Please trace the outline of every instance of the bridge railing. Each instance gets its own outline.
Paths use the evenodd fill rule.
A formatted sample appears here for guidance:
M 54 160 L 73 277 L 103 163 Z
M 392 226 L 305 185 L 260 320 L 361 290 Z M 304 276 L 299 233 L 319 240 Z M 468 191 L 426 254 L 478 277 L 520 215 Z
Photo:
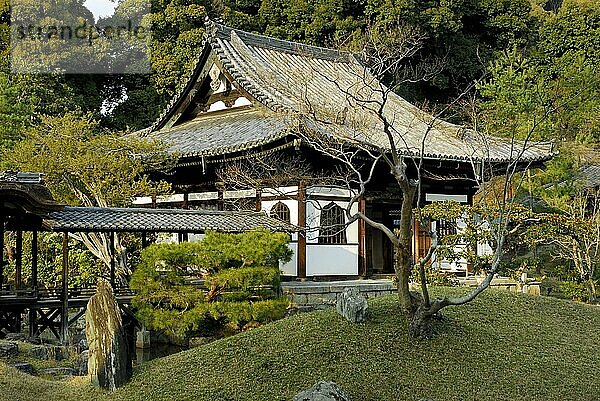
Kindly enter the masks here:
M 0 289 L 0 297 L 30 298 L 47 299 L 62 299 L 63 293 L 63 287 L 52 287 L 40 288 L 36 290 L 32 289 L 22 289 L 6 288 L 7 287 Z M 87 287 L 83 288 L 79 287 L 69 287 L 68 292 L 69 298 L 88 298 L 95 294 L 96 291 L 96 287 Z M 132 290 L 124 286 L 115 287 L 114 289 L 115 296 L 134 296 Z

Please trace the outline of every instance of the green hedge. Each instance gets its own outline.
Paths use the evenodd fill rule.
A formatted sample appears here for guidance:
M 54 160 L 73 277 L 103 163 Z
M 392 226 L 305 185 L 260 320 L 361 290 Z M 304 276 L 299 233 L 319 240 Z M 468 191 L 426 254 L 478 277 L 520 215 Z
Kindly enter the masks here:
M 207 331 L 217 332 L 226 325 L 241 328 L 250 323 L 254 325 L 269 322 L 284 317 L 289 301 L 278 297 L 280 281 L 279 262 L 291 260 L 291 252 L 288 247 L 289 235 L 280 233 L 270 233 L 264 229 L 241 234 L 223 234 L 211 232 L 200 242 L 175 244 L 154 244 L 142 251 L 140 262 L 134 272 L 130 284 L 136 295 L 133 300 L 138 319 L 149 328 L 162 331 L 180 340 L 195 334 L 207 335 Z M 204 283 L 207 289 L 187 284 L 190 278 Z

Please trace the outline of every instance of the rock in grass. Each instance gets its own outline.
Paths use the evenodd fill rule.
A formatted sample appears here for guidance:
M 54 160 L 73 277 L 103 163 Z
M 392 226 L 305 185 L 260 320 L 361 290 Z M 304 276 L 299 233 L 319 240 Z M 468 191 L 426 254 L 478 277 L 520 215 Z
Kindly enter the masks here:
M 33 375 L 33 367 L 30 363 L 22 362 L 17 362 L 19 363 L 14 363 L 9 366 L 11 366 L 24 373 L 31 375 Z
M 337 384 L 333 382 L 320 381 L 309 389 L 303 391 L 294 396 L 293 401 L 349 401 L 349 399 Z
M 61 379 L 68 378 L 74 376 L 76 372 L 73 368 L 63 367 L 55 367 L 53 368 L 48 368 L 39 370 L 38 373 L 41 375 L 52 376 L 55 378 Z
M 25 334 L 21 333 L 7 333 L 5 339 L 9 341 L 24 341 L 28 338 L 27 337 Z
M 68 352 L 65 347 L 49 345 L 39 345 L 32 347 L 29 351 L 29 355 L 35 359 L 44 360 L 50 360 L 59 361 L 68 358 Z
M 12 358 L 17 356 L 19 352 L 18 344 L 14 342 L 1 342 L 0 345 L 0 358 Z
M 349 321 L 355 323 L 365 322 L 366 318 L 366 315 L 368 307 L 367 301 L 359 292 L 357 288 L 353 287 L 351 288 L 346 288 L 345 287 L 336 304 L 336 309 L 338 313 Z
M 119 306 L 109 283 L 103 280 L 98 282 L 96 293 L 89 300 L 85 316 L 86 324 L 85 331 L 89 349 L 88 372 L 91 376 L 91 380 L 94 385 L 110 390 L 114 390 L 127 382 L 131 375 L 131 360 L 128 354 L 126 338 L 123 328 Z

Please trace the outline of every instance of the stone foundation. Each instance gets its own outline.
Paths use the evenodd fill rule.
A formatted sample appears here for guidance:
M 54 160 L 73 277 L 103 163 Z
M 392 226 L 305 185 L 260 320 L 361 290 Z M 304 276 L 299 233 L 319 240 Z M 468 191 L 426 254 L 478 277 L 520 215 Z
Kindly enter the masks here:
M 396 289 L 391 280 L 345 280 L 347 281 L 325 282 L 286 282 L 282 283 L 282 287 L 283 295 L 289 299 L 293 306 L 300 308 L 322 308 L 335 306 L 337 301 L 341 296 L 345 288 L 357 288 L 359 293 L 366 298 L 372 298 L 395 293 Z

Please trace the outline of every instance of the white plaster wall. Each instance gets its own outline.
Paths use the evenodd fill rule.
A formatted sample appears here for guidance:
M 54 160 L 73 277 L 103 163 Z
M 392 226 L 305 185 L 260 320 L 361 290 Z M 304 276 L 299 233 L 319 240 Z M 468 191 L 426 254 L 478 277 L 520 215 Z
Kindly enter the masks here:
M 332 275 L 358 275 L 358 245 L 323 245 L 307 244 L 307 253 L 306 257 L 307 271 L 307 276 Z
M 426 201 L 434 202 L 447 201 L 454 201 L 460 203 L 467 203 L 468 201 L 468 196 L 466 195 L 460 195 L 440 194 L 426 193 Z
M 324 196 L 349 197 L 354 193 L 346 188 L 326 186 L 311 186 L 306 189 L 307 196 L 312 197 Z
M 289 187 L 267 188 L 263 189 L 261 196 L 263 197 L 276 196 L 296 196 L 298 191 L 298 187 L 296 186 L 287 186 Z
M 292 258 L 289 262 L 285 263 L 280 263 L 280 270 L 284 276 L 297 276 L 297 251 L 298 247 L 297 243 L 289 243 L 289 247 L 293 252 Z

